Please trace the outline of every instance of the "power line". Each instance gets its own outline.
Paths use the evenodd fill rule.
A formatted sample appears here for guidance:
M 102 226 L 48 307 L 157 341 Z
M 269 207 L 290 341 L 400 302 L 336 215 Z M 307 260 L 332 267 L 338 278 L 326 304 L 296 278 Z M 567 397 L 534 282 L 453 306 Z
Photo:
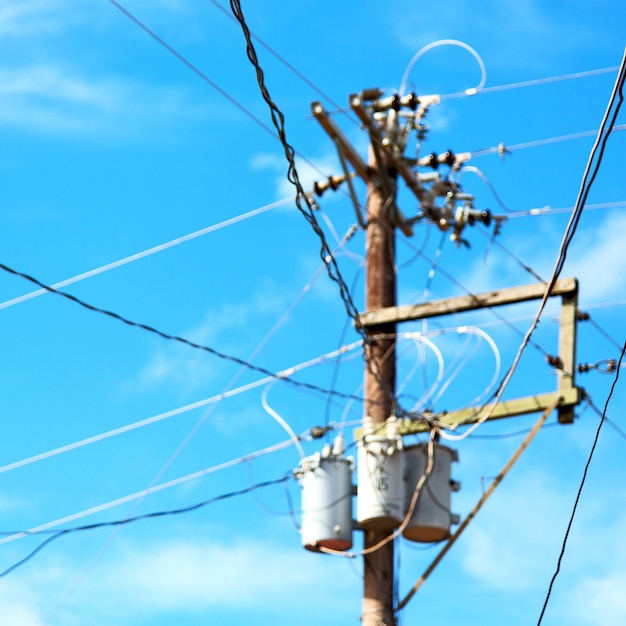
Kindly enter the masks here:
M 118 260 L 58 282 L 51 285 L 55 290 L 104 273 L 147 257 L 184 243 L 233 225 L 241 222 L 276 208 L 292 202 L 292 198 L 285 198 L 250 211 L 235 217 L 227 219 L 221 222 L 198 230 L 150 248 L 141 252 L 133 254 Z M 5 309 L 45 294 L 48 290 L 42 288 L 12 299 L 0 303 L 0 310 Z
M 158 511 L 117 520 L 97 523 L 54 531 L 54 533 L 22 559 L 0 573 L 0 579 L 7 576 L 25 564 L 56 539 L 69 534 L 109 527 L 117 527 L 143 520 L 160 518 L 193 512 L 215 503 L 252 492 L 259 489 L 283 483 L 290 479 L 290 474 L 278 479 L 262 482 L 237 491 L 229 492 L 201 502 L 177 509 Z M 30 535 L 41 534 L 49 532 L 45 530 L 23 531 L 22 535 Z
M 242 456 L 171 480 L 164 483 L 156 484 L 143 490 L 124 496 L 115 499 L 37 526 L 25 531 L 4 532 L 5 537 L 0 540 L 0 545 L 12 542 L 34 534 L 39 534 L 64 524 L 96 514 L 126 503 L 142 499 L 148 496 L 198 479 L 206 476 L 278 451 L 294 445 L 292 438 Z M 303 439 L 308 432 L 299 436 Z
M 34 277 L 14 269 L 0 262 L 0 269 L 6 272 L 24 279 L 51 293 L 58 295 L 90 311 L 104 315 L 132 327 L 141 329 L 167 340 L 177 342 L 192 348 L 206 352 L 221 359 L 235 363 L 247 369 L 263 374 L 272 378 L 282 380 L 293 385 L 326 394 L 330 393 L 338 397 L 351 398 L 351 395 L 325 389 L 313 384 L 294 380 L 287 375 L 283 376 L 234 356 L 223 353 L 215 349 L 179 336 L 170 334 L 157 329 L 149 325 L 131 320 L 119 314 L 96 306 L 86 302 L 73 295 L 55 288 L 42 282 Z
M 575 207 L 554 208 L 548 205 L 543 207 L 530 209 L 522 211 L 512 211 L 506 214 L 506 219 L 541 216 L 546 215 L 552 215 L 565 213 L 570 214 Z M 585 205 L 585 211 L 621 208 L 626 207 L 626 200 L 619 201 L 608 202 L 589 204 Z
M 250 32 L 245 19 L 239 0 L 230 0 L 231 9 L 241 27 L 246 43 L 246 51 L 248 58 L 255 70 L 257 80 L 262 96 L 269 108 L 272 121 L 277 132 L 288 164 L 287 178 L 296 188 L 295 202 L 297 207 L 319 238 L 321 245 L 320 255 L 326 266 L 329 277 L 338 284 L 341 297 L 344 303 L 348 316 L 353 319 L 356 329 L 365 340 L 366 334 L 361 327 L 358 311 L 352 299 L 349 288 L 343 278 L 336 260 L 333 256 L 324 234 L 315 216 L 314 207 L 304 190 L 300 181 L 295 162 L 295 150 L 287 141 L 285 126 L 285 116 L 273 100 L 265 84 L 264 73 L 257 56 Z
M 469 96 L 471 95 L 491 93 L 528 87 L 541 85 L 575 79 L 585 78 L 603 74 L 615 72 L 619 70 L 619 66 L 605 68 L 585 71 L 538 79 L 534 79 L 496 86 L 484 87 L 471 94 L 464 92 L 440 96 L 442 100 Z
M 519 150 L 538 147 L 546 145 L 588 137 L 597 136 L 599 129 L 594 130 L 584 131 L 576 133 L 526 142 L 517 144 L 509 145 L 501 143 L 497 146 L 478 150 L 471 152 L 472 157 L 478 157 L 496 153 L 502 156 L 510 152 L 514 152 Z M 626 130 L 626 123 L 618 126 L 614 126 L 610 132 L 616 132 Z
M 538 621 L 537 626 L 541 625 L 551 594 L 556 579 L 559 574 L 569 535 L 577 509 L 593 455 L 595 451 L 608 407 L 618 380 L 622 362 L 626 349 L 626 342 L 622 349 L 617 368 L 615 377 L 605 404 L 601 419 L 598 425 L 589 456 L 586 463 L 570 517 L 563 540 L 561 550 L 558 558 L 555 572 L 550 582 L 545 600 Z
M 276 380 L 276 378 L 269 376 L 235 388 L 231 389 L 205 399 L 174 409 L 74 442 L 13 462 L 0 466 L 0 474 L 8 472 L 79 449 L 171 418 L 205 406 L 218 403 L 225 399 L 233 397 Z M 360 340 L 351 344 L 342 346 L 336 350 L 311 360 L 286 368 L 285 372 L 297 372 L 330 359 L 341 356 L 357 347 L 363 345 Z M 364 402 L 364 398 L 354 395 L 349 399 Z M 332 396 L 334 392 L 330 391 L 327 395 Z M 282 380 L 282 375 L 279 371 L 278 375 Z
M 282 64 L 304 82 L 308 86 L 328 102 L 338 109 L 341 107 L 333 99 L 282 56 L 266 42 L 255 33 L 250 30 L 250 36 L 260 44 Z M 238 23 L 237 18 L 232 14 L 216 0 L 209 0 L 211 3 L 230 19 Z M 358 126 L 358 122 L 350 116 L 347 116 L 352 122 Z

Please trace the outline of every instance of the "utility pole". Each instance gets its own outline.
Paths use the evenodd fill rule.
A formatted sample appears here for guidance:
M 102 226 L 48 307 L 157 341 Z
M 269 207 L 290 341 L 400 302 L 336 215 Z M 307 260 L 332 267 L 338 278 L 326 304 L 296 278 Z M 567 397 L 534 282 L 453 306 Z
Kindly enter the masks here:
M 392 217 L 395 205 L 395 182 L 387 171 L 380 171 L 375 155 L 373 145 L 369 152 L 369 174 L 367 188 L 366 275 L 366 311 L 373 311 L 396 306 L 395 229 Z M 366 365 L 364 379 L 365 397 L 364 422 L 378 428 L 392 415 L 396 381 L 395 322 L 368 327 L 365 354 Z M 363 626 L 395 626 L 394 601 L 394 542 L 390 541 L 374 552 L 367 553 L 368 549 L 384 541 L 390 531 L 364 530 L 364 551 L 362 622 Z
M 402 436 L 445 428 L 544 411 L 541 424 L 556 407 L 560 423 L 573 423 L 575 407 L 581 402 L 581 390 L 575 386 L 575 363 L 578 285 L 576 279 L 561 279 L 552 286 L 548 296 L 562 298 L 558 354 L 546 357 L 548 364 L 558 372 L 558 389 L 554 392 L 504 400 L 499 397 L 495 404 L 435 413 L 404 413 L 396 404 L 396 328 L 400 323 L 540 299 L 544 297 L 547 285 L 540 283 L 398 307 L 396 299 L 395 228 L 411 237 L 415 223 L 428 222 L 447 232 L 456 246 L 470 246 L 464 237 L 465 229 L 479 222 L 488 227 L 493 221 L 496 236 L 503 218 L 493 217 L 489 211 L 474 208 L 472 195 L 464 192 L 454 176 L 472 154 L 447 152 L 410 158 L 403 156 L 409 135 L 416 132 L 418 152 L 428 130 L 422 121 L 429 107 L 440 102 L 439 96 L 397 95 L 386 97 L 380 89 L 369 89 L 349 96 L 349 105 L 370 137 L 368 162 L 361 157 L 320 102 L 312 102 L 312 113 L 336 146 L 343 172 L 314 185 L 317 196 L 346 182 L 359 225 L 366 231 L 366 270 L 365 309 L 357 322 L 365 334 L 364 414 L 362 431 L 354 433 L 360 444 L 357 487 L 357 505 L 363 504 L 363 511 L 357 510 L 357 521 L 363 532 L 363 592 L 361 622 L 365 626 L 396 626 L 396 611 L 404 606 L 417 587 L 396 607 L 394 595 L 394 544 L 392 535 L 402 532 L 409 541 L 430 542 L 432 535 L 405 534 L 406 529 L 420 527 L 413 513 L 428 510 L 430 494 L 420 495 L 421 483 L 414 484 L 406 469 L 418 467 L 418 462 L 403 445 Z M 302 511 L 307 520 L 307 533 L 302 533 L 306 549 L 334 553 L 351 548 L 351 504 L 344 495 L 350 493 L 349 460 L 328 446 L 328 450 L 308 459 L 299 472 L 310 496 Z M 455 534 L 451 536 L 452 513 L 444 523 L 430 518 L 423 526 L 433 528 L 451 541 L 426 573 L 431 572 L 476 512 L 472 513 Z M 396 205 L 397 180 L 401 180 L 417 201 L 418 211 L 414 217 L 405 217 Z M 368 185 L 365 216 L 351 178 L 359 177 Z M 441 502 L 449 498 L 455 481 L 449 480 L 440 485 Z M 432 452 L 430 469 L 421 470 L 426 481 L 437 462 Z M 452 459 L 451 449 L 439 445 L 440 455 Z M 405 490 L 407 486 L 421 499 L 412 500 Z M 440 173 L 439 167 L 449 167 L 447 175 Z

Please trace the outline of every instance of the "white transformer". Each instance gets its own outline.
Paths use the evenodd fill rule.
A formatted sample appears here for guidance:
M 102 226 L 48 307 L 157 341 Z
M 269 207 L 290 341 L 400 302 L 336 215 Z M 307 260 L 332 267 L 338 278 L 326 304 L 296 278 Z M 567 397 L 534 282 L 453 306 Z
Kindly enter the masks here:
M 458 460 L 457 452 L 445 446 L 435 444 L 433 456 L 433 467 L 420 490 L 410 519 L 402 534 L 408 540 L 418 542 L 437 542 L 450 537 L 450 527 L 452 523 L 458 523 L 458 517 L 451 513 L 451 492 L 458 490 L 459 484 L 451 479 L 451 463 Z M 406 491 L 404 515 L 407 514 L 419 480 L 425 474 L 428 464 L 428 448 L 426 444 L 417 444 L 403 450 L 405 486 Z
M 330 451 L 327 446 L 322 454 L 318 453 L 302 460 L 296 474 L 301 484 L 302 510 L 302 525 L 301 529 L 302 543 L 306 549 L 319 552 L 321 548 L 343 551 L 352 548 L 352 482 L 353 460 Z
M 388 429 L 386 437 L 373 434 L 366 434 L 358 445 L 358 464 L 357 521 L 364 530 L 388 531 L 398 527 L 404 516 L 404 506 L 405 490 L 403 480 L 403 468 L 402 441 L 399 435 L 390 434 Z

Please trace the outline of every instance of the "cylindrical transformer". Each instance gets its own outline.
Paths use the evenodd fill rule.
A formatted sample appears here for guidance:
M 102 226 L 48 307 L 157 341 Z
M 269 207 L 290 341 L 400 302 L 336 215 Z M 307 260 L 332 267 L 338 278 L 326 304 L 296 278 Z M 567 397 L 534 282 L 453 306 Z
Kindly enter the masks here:
M 319 551 L 320 547 L 342 551 L 352 548 L 352 485 L 351 478 L 353 467 L 353 459 L 340 456 L 323 456 L 318 453 L 302 460 L 297 475 L 301 485 L 302 509 L 302 520 L 301 533 L 303 546 L 310 551 Z
M 457 517 L 451 513 L 451 491 L 458 489 L 457 484 L 451 480 L 451 463 L 458 460 L 457 452 L 445 446 L 434 445 L 432 469 L 421 487 L 410 519 L 402 534 L 408 540 L 418 542 L 436 542 L 450 538 L 450 527 Z M 419 480 L 424 476 L 428 465 L 428 445 L 418 444 L 403 449 L 405 483 L 406 493 L 404 514 L 407 514 Z
M 405 491 L 403 480 L 403 457 L 401 453 L 401 439 L 368 435 L 359 445 L 357 474 L 358 478 L 357 509 L 357 520 L 361 527 L 366 530 L 389 531 L 399 526 L 403 518 Z

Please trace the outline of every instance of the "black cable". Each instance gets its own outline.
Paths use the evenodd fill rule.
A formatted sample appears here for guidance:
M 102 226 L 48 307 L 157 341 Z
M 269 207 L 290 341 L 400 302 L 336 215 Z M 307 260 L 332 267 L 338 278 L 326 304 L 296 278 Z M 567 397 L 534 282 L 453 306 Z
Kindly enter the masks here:
M 624 81 L 626 80 L 626 50 L 620 66 L 620 70 L 594 145 L 588 161 L 574 209 L 559 255 L 550 287 L 561 272 L 566 259 L 567 250 L 572 240 L 581 217 L 584 206 L 591 188 L 599 170 L 607 143 L 624 99 L 623 92 Z M 608 117 L 617 97 L 617 103 L 607 128 Z M 597 153 L 597 160 L 593 172 L 589 178 L 592 163 Z
M 49 292 L 60 296 L 90 311 L 102 314 L 132 327 L 141 329 L 165 339 L 177 342 L 192 348 L 201 350 L 221 359 L 233 362 L 248 369 L 287 383 L 310 390 L 346 399 L 356 400 L 363 402 L 364 398 L 358 396 L 325 389 L 313 384 L 294 380 L 290 377 L 281 375 L 234 356 L 223 353 L 215 349 L 192 341 L 186 338 L 164 332 L 146 324 L 133 321 L 119 314 L 96 306 L 86 302 L 73 295 L 45 284 L 36 278 L 0 263 L 0 269 L 26 280 Z
M 231 492 L 185 507 L 177 509 L 153 512 L 123 519 L 86 525 L 54 531 L 45 530 L 41 531 L 30 531 L 0 532 L 0 534 L 14 534 L 22 532 L 26 535 L 34 535 L 54 533 L 22 559 L 0 573 L 0 578 L 5 577 L 29 561 L 43 549 L 55 540 L 64 535 L 107 527 L 123 526 L 137 521 L 157 518 L 188 513 L 198 510 L 214 503 L 270 486 L 286 482 L 292 476 L 288 474 L 281 478 L 256 484 L 240 490 Z
M 320 240 L 320 257 L 324 263 L 329 277 L 338 285 L 341 298 L 343 302 L 348 316 L 353 320 L 355 329 L 362 338 L 367 347 L 372 345 L 368 334 L 361 323 L 359 314 L 351 295 L 350 290 L 341 273 L 337 261 L 330 248 L 323 231 L 315 215 L 315 206 L 311 199 L 305 192 L 300 181 L 295 161 L 295 150 L 287 140 L 285 125 L 285 116 L 272 98 L 265 83 L 264 72 L 260 64 L 244 14 L 239 0 L 230 0 L 231 9 L 241 27 L 246 43 L 246 54 L 255 71 L 258 85 L 262 96 L 269 108 L 272 122 L 277 131 L 288 165 L 287 178 L 296 188 L 295 204 Z M 380 383 L 385 392 L 393 402 L 393 390 L 389 390 L 380 376 L 378 371 L 373 371 L 374 365 L 367 357 L 367 351 L 365 351 L 365 360 L 368 368 Z
M 337 109 L 341 109 L 341 106 L 290 63 L 268 44 L 256 34 L 250 30 L 251 37 L 264 47 L 272 55 L 299 78 L 308 86 Z M 237 18 L 232 14 L 216 0 L 209 0 L 211 3 L 230 19 L 238 22 Z M 353 117 L 346 115 L 355 125 L 360 126 Z
M 359 317 L 358 311 L 350 295 L 348 287 L 343 279 L 335 258 L 314 213 L 314 207 L 305 192 L 300 181 L 295 162 L 295 150 L 287 141 L 284 115 L 272 99 L 265 84 L 264 73 L 260 65 L 239 0 L 230 0 L 231 8 L 241 27 L 246 41 L 246 53 L 255 70 L 258 84 L 263 98 L 268 105 L 273 124 L 276 129 L 288 163 L 287 179 L 296 187 L 296 206 L 321 240 L 320 256 L 326 267 L 330 278 L 339 285 L 341 297 L 345 304 L 348 315 L 354 320 L 356 328 L 364 336 Z
M 585 466 L 570 518 L 567 527 L 563 541 L 561 551 L 558 558 L 556 570 L 550 582 L 547 594 L 538 621 L 537 626 L 541 624 L 548 604 L 555 581 L 560 571 L 562 561 L 565 551 L 567 542 L 582 492 L 593 455 L 596 448 L 601 430 L 606 418 L 607 409 L 615 388 L 618 381 L 622 361 L 626 352 L 626 342 L 622 349 L 615 377 L 605 404 L 601 419 L 597 429 L 589 456 Z

